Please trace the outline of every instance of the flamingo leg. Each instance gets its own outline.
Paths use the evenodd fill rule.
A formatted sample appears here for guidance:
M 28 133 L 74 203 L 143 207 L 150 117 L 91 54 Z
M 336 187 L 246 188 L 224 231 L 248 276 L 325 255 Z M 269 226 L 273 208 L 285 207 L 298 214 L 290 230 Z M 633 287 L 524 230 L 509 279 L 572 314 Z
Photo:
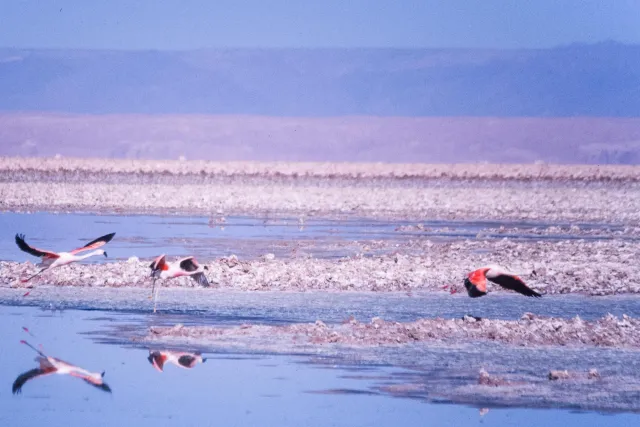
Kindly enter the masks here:
M 47 356 L 41 351 L 36 348 L 25 340 L 22 340 L 19 342 L 26 345 L 35 351 L 41 356 L 45 358 L 47 358 Z
M 154 299 L 154 304 L 153 313 L 156 313 L 157 299 L 160 287 L 158 286 L 159 287 L 155 290 Z M 154 282 L 155 284 L 155 281 Z
M 154 294 L 155 287 L 156 281 L 157 280 L 154 276 L 152 286 L 152 291 L 150 297 L 149 295 L 149 299 L 153 298 Z
M 32 279 L 33 278 L 37 276 L 48 269 L 48 267 L 42 269 L 38 272 L 34 274 L 26 279 L 20 279 L 21 283 L 25 283 Z

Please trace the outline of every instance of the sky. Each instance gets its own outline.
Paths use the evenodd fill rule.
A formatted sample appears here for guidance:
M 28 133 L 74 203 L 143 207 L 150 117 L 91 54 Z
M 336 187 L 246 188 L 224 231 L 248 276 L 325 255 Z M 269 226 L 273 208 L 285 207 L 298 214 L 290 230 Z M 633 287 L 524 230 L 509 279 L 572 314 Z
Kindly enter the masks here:
M 611 40 L 631 44 L 640 43 L 640 1 L 636 0 L 376 0 L 64 0 L 0 0 L 0 47 L 31 48 L 146 49 L 169 50 L 232 47 L 326 47 L 467 48 L 542 48 L 575 43 L 592 43 Z

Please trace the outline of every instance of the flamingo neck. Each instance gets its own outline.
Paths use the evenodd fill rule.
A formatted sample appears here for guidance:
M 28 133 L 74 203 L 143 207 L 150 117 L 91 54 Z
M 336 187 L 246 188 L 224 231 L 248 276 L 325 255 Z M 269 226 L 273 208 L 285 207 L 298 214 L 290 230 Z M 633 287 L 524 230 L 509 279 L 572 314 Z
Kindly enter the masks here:
M 75 256 L 75 260 L 81 260 L 94 256 L 98 255 L 102 255 L 102 253 L 100 250 L 97 250 L 93 251 L 83 255 L 79 255 Z

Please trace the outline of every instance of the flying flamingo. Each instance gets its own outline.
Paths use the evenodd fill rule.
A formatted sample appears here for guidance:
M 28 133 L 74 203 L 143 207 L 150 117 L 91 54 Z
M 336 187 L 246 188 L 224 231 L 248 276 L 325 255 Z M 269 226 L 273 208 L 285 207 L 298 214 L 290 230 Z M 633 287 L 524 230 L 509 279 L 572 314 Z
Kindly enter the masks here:
M 28 371 L 18 376 L 12 386 L 12 390 L 13 394 L 17 394 L 21 393 L 23 385 L 31 379 L 52 374 L 58 374 L 63 375 L 67 374 L 82 379 L 87 383 L 106 392 L 111 392 L 110 388 L 103 380 L 105 372 L 99 373 L 93 373 L 74 365 L 68 363 L 56 358 L 48 356 L 24 340 L 20 342 L 25 344 L 37 352 L 39 356 L 35 359 L 39 363 L 39 367 Z
M 497 284 L 504 288 L 509 289 L 530 297 L 541 297 L 542 295 L 528 287 L 521 278 L 508 272 L 502 267 L 492 265 L 486 267 L 480 268 L 468 274 L 464 281 L 464 285 L 470 297 L 474 298 L 483 296 L 487 294 L 487 279 L 492 282 Z
M 200 266 L 193 256 L 187 257 L 179 260 L 173 263 L 166 262 L 166 256 L 163 254 L 158 257 L 150 264 L 151 276 L 153 279 L 152 294 L 150 298 L 154 297 L 154 307 L 153 312 L 156 313 L 157 294 L 157 290 L 154 295 L 156 279 L 167 279 L 187 276 L 191 276 L 197 283 L 205 287 L 209 287 L 209 283 L 203 271 L 209 268 L 206 266 Z
M 115 233 L 111 233 L 94 240 L 82 247 L 68 252 L 55 252 L 38 249 L 27 244 L 24 239 L 25 235 L 16 234 L 15 241 L 19 248 L 23 251 L 42 259 L 41 264 L 43 267 L 40 271 L 26 279 L 21 279 L 22 284 L 28 281 L 49 269 L 58 267 L 82 260 L 92 256 L 101 255 L 108 256 L 104 250 L 98 249 L 110 241 L 114 237 Z M 95 248 L 96 250 L 83 255 L 76 255 L 82 252 L 87 251 Z
M 171 363 L 179 367 L 189 369 L 195 367 L 199 363 L 204 363 L 208 360 L 199 353 L 178 352 L 170 351 L 151 351 L 150 349 L 148 359 L 155 369 L 163 373 L 163 368 L 165 363 Z

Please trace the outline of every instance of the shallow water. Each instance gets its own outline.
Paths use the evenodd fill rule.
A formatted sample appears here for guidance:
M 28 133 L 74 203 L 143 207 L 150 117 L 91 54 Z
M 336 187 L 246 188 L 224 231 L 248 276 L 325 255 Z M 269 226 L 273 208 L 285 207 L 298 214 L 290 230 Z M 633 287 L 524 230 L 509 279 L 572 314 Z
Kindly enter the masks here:
M 542 316 L 598 318 L 606 314 L 640 316 L 640 298 L 629 296 L 612 297 L 548 296 L 540 300 L 507 294 L 493 294 L 481 299 L 438 293 L 405 295 L 401 293 L 241 292 L 176 288 L 161 289 L 158 315 L 150 315 L 149 289 L 35 287 L 26 298 L 23 290 L 0 288 L 0 360 L 0 426 L 61 425 L 154 425 L 366 426 L 387 425 L 518 425 L 615 426 L 638 425 L 640 416 L 630 413 L 571 412 L 567 408 L 640 411 L 640 353 L 613 349 L 521 349 L 489 344 L 450 346 L 409 345 L 383 348 L 283 347 L 269 336 L 255 342 L 222 343 L 199 348 L 211 359 L 189 371 L 168 365 L 162 374 L 154 370 L 147 360 L 148 348 L 131 338 L 145 335 L 150 326 L 172 324 L 226 326 L 247 322 L 269 324 L 323 321 L 336 324 L 351 315 L 363 322 L 375 317 L 399 321 L 433 317 L 458 317 L 468 314 L 483 317 L 515 319 L 530 311 Z M 358 241 L 426 239 L 443 240 L 474 238 L 482 229 L 499 227 L 502 223 L 421 221 L 430 231 L 395 231 L 399 226 L 415 224 L 404 221 L 332 220 L 285 218 L 227 217 L 224 223 L 210 224 L 208 217 L 148 216 L 116 216 L 38 213 L 32 214 L 1 213 L 0 260 L 22 261 L 35 259 L 17 249 L 12 238 L 16 232 L 26 233 L 28 242 L 46 249 L 69 250 L 105 233 L 117 231 L 116 238 L 106 248 L 111 258 L 193 254 L 204 259 L 234 254 L 247 259 L 271 252 L 286 258 L 295 242 L 305 242 L 316 257 L 346 256 L 361 250 Z M 28 382 L 21 396 L 13 396 L 8 389 L 17 375 L 35 366 L 32 350 L 18 343 L 26 337 L 56 356 L 92 370 L 106 370 L 106 380 L 114 391 L 111 396 L 72 378 L 54 375 Z M 501 396 L 474 389 L 480 367 L 501 375 L 520 375 L 535 381 L 537 389 L 514 395 Z M 585 370 L 595 366 L 605 377 L 602 396 L 592 384 L 551 384 L 543 378 L 549 369 Z M 607 225 L 583 224 L 582 228 L 616 229 Z M 519 223 L 521 227 L 540 227 L 548 224 Z M 21 331 L 27 325 L 36 339 Z M 478 411 L 482 407 L 491 409 L 482 417 Z M 535 236 L 539 239 L 555 239 L 559 236 Z
M 6 233 L 0 240 L 0 260 L 14 261 L 36 260 L 17 248 L 13 239 L 16 233 L 25 234 L 28 243 L 47 250 L 66 251 L 82 246 L 97 237 L 112 232 L 118 233 L 105 249 L 111 259 L 126 259 L 132 256 L 148 258 L 164 253 L 171 256 L 190 254 L 208 259 L 234 254 L 242 258 L 254 258 L 269 252 L 281 257 L 289 257 L 297 242 L 306 242 L 308 253 L 319 258 L 350 256 L 362 250 L 357 241 L 376 240 L 389 240 L 406 241 L 411 239 L 450 240 L 475 238 L 482 230 L 504 227 L 518 227 L 524 230 L 536 227 L 543 228 L 553 225 L 565 227 L 570 225 L 533 222 L 457 221 L 420 221 L 426 230 L 402 231 L 398 227 L 418 224 L 416 221 L 387 221 L 364 219 L 344 219 L 336 220 L 307 218 L 302 222 L 297 218 L 231 216 L 220 222 L 220 214 L 212 217 L 194 216 L 103 215 L 88 214 L 17 213 L 0 213 L 0 228 Z M 483 238 L 504 238 L 546 240 L 577 238 L 594 239 L 589 236 L 506 234 L 483 233 Z M 584 230 L 618 231 L 623 227 L 607 224 L 577 224 Z
M 591 297 L 579 295 L 548 295 L 541 299 L 525 298 L 516 294 L 491 294 L 480 299 L 471 299 L 461 294 L 451 295 L 447 292 L 435 293 L 414 293 L 410 296 L 404 293 L 350 292 L 249 292 L 194 288 L 160 288 L 158 307 L 162 317 L 174 322 L 188 323 L 191 319 L 226 324 L 235 324 L 247 321 L 272 324 L 283 324 L 295 322 L 313 322 L 319 319 L 327 323 L 337 323 L 351 316 L 365 322 L 376 316 L 391 321 L 407 322 L 422 318 L 456 318 L 469 314 L 481 317 L 510 320 L 519 319 L 526 311 L 542 316 L 569 318 L 579 316 L 586 320 L 601 318 L 609 313 L 619 317 L 625 314 L 634 317 L 640 317 L 640 296 L 619 296 Z M 44 307 L 54 310 L 78 309 L 91 310 L 124 311 L 131 313 L 148 313 L 152 307 L 149 288 L 103 288 L 38 286 L 30 291 L 27 297 L 24 289 L 0 288 L 0 304 Z
M 0 306 L 0 330 L 4 339 L 0 352 L 3 362 L 0 378 L 0 423 L 7 426 L 66 425 L 115 425 L 158 426 L 169 425 L 198 426 L 205 425 L 326 426 L 424 425 L 427 420 L 429 425 L 476 425 L 499 426 L 509 425 L 622 426 L 638 425 L 640 416 L 629 413 L 605 414 L 554 409 L 539 410 L 514 407 L 493 407 L 481 418 L 477 406 L 435 403 L 447 400 L 420 394 L 393 395 L 384 391 L 387 386 L 400 384 L 417 375 L 437 375 L 384 364 L 348 363 L 338 360 L 305 356 L 259 354 L 240 354 L 222 351 L 206 354 L 208 361 L 189 370 L 167 365 L 163 374 L 154 370 L 147 360 L 148 349 L 103 340 L 103 335 L 117 324 L 146 324 L 153 321 L 149 315 L 70 310 L 54 313 L 34 308 Z M 57 375 L 33 379 L 24 386 L 23 395 L 12 395 L 9 388 L 17 375 L 34 367 L 33 351 L 18 343 L 21 338 L 43 346 L 50 354 L 96 371 L 106 370 L 105 379 L 114 392 L 110 395 L 88 386 L 78 379 Z M 22 331 L 21 326 L 28 326 L 36 339 Z

